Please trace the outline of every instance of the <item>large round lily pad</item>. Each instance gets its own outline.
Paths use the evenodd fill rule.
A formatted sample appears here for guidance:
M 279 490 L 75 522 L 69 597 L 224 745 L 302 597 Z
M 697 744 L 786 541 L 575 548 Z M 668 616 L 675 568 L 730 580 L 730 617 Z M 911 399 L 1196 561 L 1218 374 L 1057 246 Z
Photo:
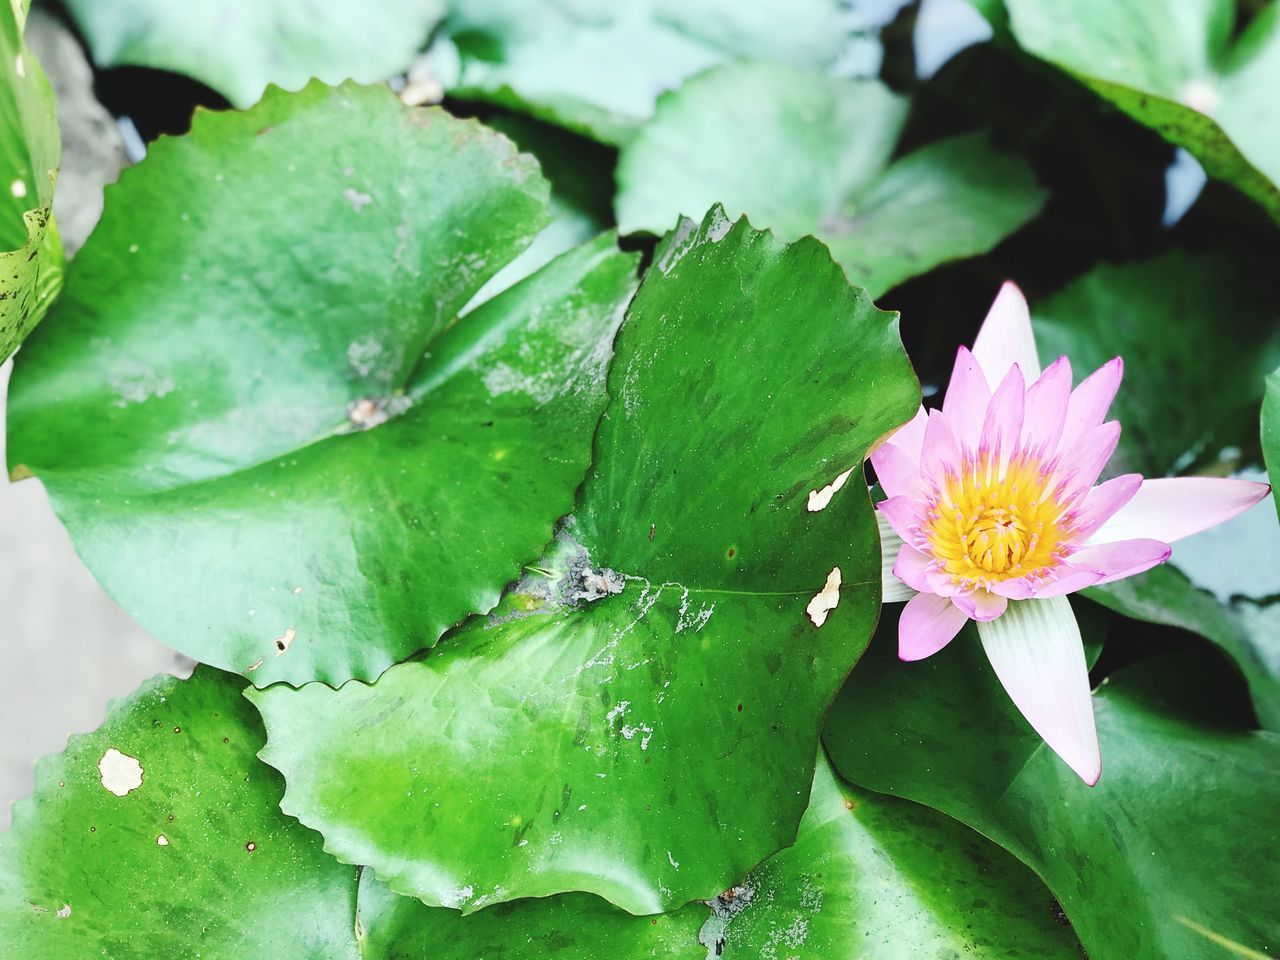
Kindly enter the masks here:
M 440 111 L 405 108 L 386 89 L 313 85 L 301 94 L 271 93 L 250 112 L 199 115 L 189 137 L 163 140 L 109 192 L 103 221 L 78 257 L 54 323 L 24 351 L 11 386 L 9 458 L 16 475 L 38 474 L 88 566 L 122 605 L 163 641 L 205 662 L 247 674 L 255 682 L 372 679 L 471 613 L 490 609 L 523 564 L 538 557 L 589 463 L 591 435 L 602 408 L 610 342 L 635 283 L 634 262 L 605 235 L 570 252 L 454 323 L 454 318 L 486 280 L 524 249 L 546 221 L 547 183 L 506 138 Z
M 814 512 L 809 494 L 861 463 L 871 444 L 914 412 L 919 395 L 890 314 L 879 312 L 813 239 L 787 246 L 716 209 L 699 226 L 686 222 L 657 254 L 619 336 L 610 378 L 610 403 L 595 439 L 595 462 L 558 544 L 492 617 L 472 620 L 423 660 L 394 667 L 374 685 L 275 687 L 253 694 L 270 731 L 263 757 L 289 779 L 284 809 L 325 833 L 327 849 L 345 861 L 371 865 L 396 891 L 468 911 L 515 898 L 578 890 L 594 892 L 635 913 L 653 913 L 720 893 L 792 839 L 808 799 L 820 718 L 869 637 L 879 612 L 879 543 L 865 485 L 852 480 Z

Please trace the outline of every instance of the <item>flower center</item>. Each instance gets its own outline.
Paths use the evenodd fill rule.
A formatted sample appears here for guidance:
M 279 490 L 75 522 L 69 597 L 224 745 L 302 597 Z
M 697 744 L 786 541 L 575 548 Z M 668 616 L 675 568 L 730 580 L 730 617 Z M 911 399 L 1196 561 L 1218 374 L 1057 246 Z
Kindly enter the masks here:
M 1032 458 L 1017 456 L 1003 469 L 984 454 L 976 458 L 966 457 L 959 472 L 949 474 L 932 499 L 930 512 L 922 530 L 933 558 L 956 581 L 978 586 L 1011 579 L 1044 574 L 1060 562 L 1067 537 L 1066 510 L 1052 487 L 1052 470 Z

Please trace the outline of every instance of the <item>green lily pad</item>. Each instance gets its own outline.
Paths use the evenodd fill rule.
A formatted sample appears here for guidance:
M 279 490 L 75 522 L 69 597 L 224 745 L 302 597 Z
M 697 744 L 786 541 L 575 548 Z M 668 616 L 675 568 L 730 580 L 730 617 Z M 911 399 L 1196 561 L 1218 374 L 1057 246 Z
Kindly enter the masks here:
M 807 511 L 808 494 L 859 463 L 875 440 L 914 413 L 919 392 L 897 335 L 896 321 L 849 284 L 819 242 L 807 240 L 788 246 L 715 208 L 699 227 L 686 221 L 658 252 L 623 325 L 610 375 L 610 402 L 595 439 L 595 462 L 556 548 L 494 616 L 465 624 L 425 659 L 396 666 L 372 686 L 272 688 L 252 694 L 270 730 L 263 758 L 287 774 L 286 810 L 325 833 L 327 849 L 345 861 L 372 865 L 395 891 L 469 912 L 503 900 L 577 890 L 596 893 L 633 913 L 653 913 L 717 895 L 793 838 L 807 801 L 821 716 L 871 634 L 879 609 L 879 538 L 864 484 L 849 482 L 822 511 Z M 805 612 L 835 594 L 839 604 L 818 628 Z
M 837 780 L 823 756 L 818 764 L 810 806 L 802 821 L 796 844 L 764 863 L 739 886 L 713 902 L 714 914 L 701 933 L 709 954 L 730 960 L 784 956 L 790 960 L 914 960 L 921 957 L 979 956 L 993 960 L 1044 958 L 1079 960 L 1078 943 L 1070 930 L 1053 919 L 1051 897 L 1034 874 L 992 843 L 953 820 L 917 804 L 852 787 Z
M 906 116 L 907 102 L 877 81 L 844 79 L 775 64 L 755 63 L 723 66 L 700 75 L 660 100 L 655 116 L 620 153 L 616 212 L 621 231 L 661 233 L 681 214 L 696 213 L 716 201 L 789 239 L 812 234 L 826 242 L 851 279 L 875 296 L 942 263 L 986 252 L 1037 214 L 1046 198 L 1025 161 L 993 150 L 981 136 L 958 137 L 924 147 L 891 163 L 890 158 Z
M 1205 637 L 1221 647 L 1238 665 L 1248 684 L 1253 705 L 1264 728 L 1280 732 L 1280 645 L 1275 642 L 1280 633 L 1280 603 L 1259 603 L 1246 599 L 1227 605 L 1194 585 L 1185 574 L 1171 565 L 1164 565 L 1137 576 L 1086 590 L 1085 595 L 1117 613 L 1148 622 L 1190 631 Z
M 1094 693 L 1094 706 L 1103 757 L 1103 773 L 1097 788 L 1088 788 L 1044 746 L 1011 706 L 968 628 L 940 654 L 914 665 L 898 662 L 892 618 L 879 633 L 833 707 L 823 736 L 837 771 L 861 786 L 916 800 L 952 816 L 1000 844 L 1038 873 L 1060 902 L 1092 960 L 1161 960 L 1170 956 L 1216 956 L 1208 935 L 1260 952 L 1274 945 L 1273 891 L 1280 883 L 1274 819 L 1266 815 L 1280 786 L 1280 735 L 1210 726 L 1194 718 L 1209 671 L 1201 662 L 1170 658 L 1143 663 L 1116 674 Z M 1081 623 L 1087 637 L 1094 627 Z
M 672 0 L 630 0 L 622 5 L 609 0 L 577 0 L 570 4 L 549 0 L 472 0 L 454 5 L 447 23 L 448 45 L 432 53 L 452 95 L 496 103 L 569 128 L 608 143 L 623 144 L 652 113 L 657 96 L 701 70 L 730 60 L 759 59 L 817 67 L 833 65 L 852 41 L 856 20 L 835 0 L 796 0 L 780 17 L 776 5 L 759 0 L 704 0 L 693 5 Z
M 334 0 L 218 0 L 196 3 L 173 3 L 166 0 L 67 0 L 66 5 L 99 67 L 136 66 L 167 70 L 196 78 L 241 108 L 256 103 L 269 83 L 295 91 L 314 77 L 333 84 L 349 79 L 364 83 L 376 83 L 406 69 L 445 13 L 445 0 L 371 0 L 358 4 Z
M 1234 35 L 1236 4 L 1231 0 L 1145 0 L 1139 3 L 1115 3 L 1110 0 L 1083 0 L 1066 11 L 1053 0 L 1005 0 L 1016 40 L 1028 52 L 1058 66 L 1130 116 L 1192 153 L 1210 176 L 1231 183 L 1280 220 L 1280 119 L 1273 108 L 1274 92 L 1280 84 L 1280 6 L 1264 5 L 1239 37 Z
M 585 244 L 453 323 L 453 319 L 488 278 L 520 252 L 546 222 L 546 183 L 505 138 L 439 111 L 405 108 L 386 89 L 312 85 L 296 96 L 275 91 L 246 113 L 200 114 L 190 137 L 162 141 L 109 192 L 103 222 L 80 254 L 56 318 L 23 352 L 10 391 L 10 462 L 42 478 L 84 561 L 118 601 L 158 638 L 202 661 L 245 674 L 255 682 L 372 679 L 473 612 L 489 610 L 525 562 L 538 558 L 588 465 L 592 432 L 602 409 L 609 344 L 635 284 L 635 258 L 618 252 L 609 235 Z
M 1224 256 L 1176 251 L 1150 261 L 1120 265 L 1103 264 L 1044 302 L 1033 304 L 1034 324 L 1041 358 L 1047 362 L 1064 353 L 1070 358 L 1078 380 L 1119 354 L 1125 362 L 1124 380 L 1109 415 L 1123 425 L 1119 448 L 1108 469 L 1113 474 L 1135 471 L 1151 476 L 1179 473 L 1204 462 L 1213 463 L 1226 448 L 1238 448 L 1232 456 L 1249 459 L 1257 444 L 1257 410 L 1266 373 L 1280 361 L 1280 312 L 1264 272 Z
M 253 756 L 264 740 L 260 719 L 241 696 L 242 679 L 201 666 L 189 681 L 160 676 L 112 707 L 105 724 L 92 735 L 72 737 L 66 753 L 38 762 L 35 796 L 16 805 L 13 829 L 0 836 L 0 939 L 13 954 L 31 958 L 129 957 L 312 957 L 327 960 L 397 960 L 420 946 L 421 955 L 468 960 L 483 956 L 520 955 L 528 943 L 546 948 L 536 955 L 575 960 L 706 957 L 695 937 L 708 911 L 697 907 L 662 918 L 636 919 L 587 894 L 507 905 L 470 919 L 393 894 L 368 871 L 341 864 L 323 852 L 320 837 L 279 811 L 282 779 Z
M 62 248 L 52 214 L 53 191 L 60 160 L 60 144 L 53 92 L 42 68 L 22 39 L 30 0 L 16 0 L 0 11 L 0 156 L 0 362 L 8 358 L 44 316 L 61 288 L 64 263 Z
M 1280 368 L 1268 375 L 1263 406 L 1261 436 L 1263 452 L 1270 477 L 1278 513 L 1280 513 Z
M 243 681 L 201 666 L 188 682 L 165 676 L 150 681 L 128 699 L 115 703 L 102 727 L 91 735 L 71 737 L 66 753 L 37 763 L 35 796 L 15 804 L 12 828 L 0 836 L 0 939 L 12 955 L 34 958 L 119 957 L 354 957 L 355 871 L 325 855 L 318 836 L 278 812 L 281 779 L 253 756 L 263 741 L 260 721 L 240 695 Z

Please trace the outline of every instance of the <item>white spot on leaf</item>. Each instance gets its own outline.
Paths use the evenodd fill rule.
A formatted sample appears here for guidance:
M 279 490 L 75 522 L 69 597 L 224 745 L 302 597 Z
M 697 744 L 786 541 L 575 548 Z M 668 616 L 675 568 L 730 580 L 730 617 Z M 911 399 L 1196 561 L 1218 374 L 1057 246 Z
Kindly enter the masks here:
M 343 195 L 352 206 L 354 210 L 358 213 L 366 206 L 373 202 L 373 197 L 369 194 L 350 188 L 344 189 Z
M 161 846 L 165 846 L 169 845 L 169 841 L 165 835 L 162 834 L 157 837 L 156 841 L 157 845 Z
M 11 192 L 14 197 L 20 199 L 26 197 L 28 191 L 25 181 L 21 179 L 15 179 L 11 184 Z
M 826 621 L 830 611 L 837 607 L 839 600 L 839 592 L 842 580 L 839 566 L 832 569 L 823 588 L 811 600 L 806 608 L 806 612 L 816 627 L 821 627 Z
M 98 766 L 103 787 L 116 796 L 122 797 L 141 786 L 143 779 L 143 768 L 137 759 L 122 753 L 114 748 L 109 748 L 100 760 Z
M 69 903 L 64 903 L 62 907 L 56 911 L 56 917 L 59 919 L 64 919 L 70 916 L 73 911 Z
M 851 468 L 838 476 L 829 484 L 819 490 L 810 491 L 808 498 L 807 507 L 808 512 L 818 512 L 826 508 L 834 496 L 844 485 L 853 472 Z
M 276 655 L 279 656 L 285 653 L 289 648 L 296 636 L 296 632 L 294 628 L 287 628 L 282 636 L 275 639 L 274 644 L 276 648 Z

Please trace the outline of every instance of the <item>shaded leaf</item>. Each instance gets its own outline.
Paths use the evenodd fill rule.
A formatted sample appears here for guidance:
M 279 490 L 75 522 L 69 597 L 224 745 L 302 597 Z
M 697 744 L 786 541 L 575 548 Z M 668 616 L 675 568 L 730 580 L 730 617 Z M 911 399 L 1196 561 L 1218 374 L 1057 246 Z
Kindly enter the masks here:
M 827 243 L 852 280 L 877 296 L 906 279 L 947 261 L 985 252 L 1037 214 L 1045 199 L 1025 161 L 992 150 L 980 136 L 964 136 L 932 144 L 891 163 L 889 159 L 906 116 L 907 103 L 879 82 L 844 79 L 772 64 L 728 65 L 700 75 L 660 100 L 655 118 L 623 149 L 619 160 L 617 211 L 621 231 L 663 233 L 680 214 L 692 214 L 717 201 L 790 239 L 812 233 Z
M 253 694 L 271 733 L 263 757 L 289 778 L 286 809 L 325 832 L 328 848 L 340 859 L 372 865 L 395 891 L 469 911 L 514 898 L 580 890 L 597 893 L 633 913 L 652 913 L 718 894 L 792 839 L 808 797 L 820 717 L 868 639 L 879 610 L 879 539 L 865 487 L 852 482 L 821 512 L 806 511 L 808 493 L 861 461 L 874 441 L 912 414 L 919 397 L 891 315 L 878 312 L 812 239 L 787 246 L 716 209 L 699 226 L 686 222 L 658 253 L 622 328 L 610 374 L 610 403 L 595 438 L 595 462 L 557 547 L 493 618 L 472 620 L 425 659 L 392 668 L 373 686 L 273 688 Z M 838 605 L 816 629 L 805 608 L 833 577 L 841 582 Z
M 1280 784 L 1280 737 L 1272 733 L 1205 726 L 1193 718 L 1210 670 L 1198 660 L 1166 659 L 1144 663 L 1117 674 L 1094 693 L 1104 770 L 1097 788 L 1087 787 L 1018 719 L 969 629 L 930 660 L 905 665 L 895 659 L 892 619 L 878 634 L 833 708 L 823 735 L 837 770 L 860 785 L 922 802 L 954 817 L 999 843 L 1038 873 L 1061 903 L 1092 960 L 1158 960 L 1173 956 L 1210 956 L 1207 941 L 1194 925 L 1252 949 L 1264 950 L 1275 941 L 1270 894 L 1280 880 L 1275 856 L 1276 825 L 1266 813 Z M 1087 637 L 1095 630 L 1082 620 Z
M 1262 414 L 1261 436 L 1264 458 L 1270 477 L 1278 513 L 1280 513 L 1280 368 L 1268 375 Z
M 1196 588 L 1181 571 L 1169 564 L 1136 576 L 1087 590 L 1085 595 L 1120 614 L 1148 622 L 1190 631 L 1205 637 L 1221 647 L 1236 663 L 1247 680 L 1254 708 L 1264 728 L 1280 732 L 1280 642 L 1280 603 L 1257 603 L 1246 599 L 1227 606 L 1208 593 Z
M 330 83 L 351 79 L 364 83 L 378 82 L 406 69 L 444 13 L 444 0 L 370 0 L 356 5 L 340 0 L 218 0 L 196 3 L 173 3 L 168 0 L 67 0 L 66 6 L 100 67 L 139 66 L 171 71 L 198 79 L 241 108 L 256 103 L 269 83 L 296 91 L 314 77 Z
M 1037 877 L 998 847 L 953 820 L 917 804 L 851 787 L 835 779 L 824 756 L 818 764 L 810 806 L 802 821 L 796 844 L 764 863 L 741 886 L 713 903 L 714 914 L 701 933 L 710 955 L 738 958 L 786 957 L 790 960 L 914 960 L 921 957 L 1052 958 L 1079 960 L 1077 939 L 1052 916 L 1052 899 Z
M 1280 317 L 1271 287 L 1261 272 L 1217 254 L 1197 255 L 1176 251 L 1153 260 L 1125 265 L 1103 264 L 1047 300 L 1032 306 L 1041 359 L 1047 362 L 1065 353 L 1071 360 L 1078 381 L 1118 354 L 1125 361 L 1124 380 L 1109 415 L 1123 424 L 1120 446 L 1107 471 L 1113 474 L 1135 471 L 1154 476 L 1178 473 L 1203 462 L 1214 462 L 1227 447 L 1227 457 L 1256 449 L 1256 414 L 1265 373 L 1280 361 Z
M 526 246 L 546 221 L 546 183 L 506 139 L 439 111 L 404 108 L 386 89 L 313 85 L 297 96 L 274 91 L 248 113 L 200 114 L 190 137 L 162 141 L 110 191 L 103 221 L 80 255 L 55 323 L 25 351 L 10 388 L 10 462 L 42 478 L 82 557 L 119 603 L 160 639 L 205 662 L 246 673 L 254 682 L 371 679 L 469 614 L 490 609 L 521 564 L 537 557 L 587 467 L 613 332 L 634 287 L 634 257 L 618 253 L 608 235 L 584 245 L 461 319 L 451 320 L 487 279 Z
M 1146 0 L 1140 3 L 1115 3 L 1110 0 L 1083 0 L 1066 12 L 1052 0 L 1005 0 L 1015 38 L 1025 50 L 1063 69 L 1142 124 L 1195 155 L 1210 176 L 1231 183 L 1264 207 L 1274 219 L 1280 217 L 1280 119 L 1273 108 L 1274 91 L 1280 84 L 1280 6 L 1264 5 L 1240 36 L 1233 36 L 1236 5 L 1232 0 Z
M 62 248 L 52 216 L 53 191 L 60 159 L 60 144 L 53 91 L 40 65 L 22 39 L 29 0 L 15 0 L 0 11 L 0 165 L 0 362 L 8 358 L 43 317 L 61 288 L 64 260 Z
M 817 67 L 832 65 L 852 41 L 856 20 L 834 0 L 799 0 L 789 5 L 785 16 L 779 16 L 775 5 L 757 0 L 704 0 L 693 5 L 672 0 L 636 0 L 621 5 L 609 0 L 581 0 L 570 5 L 550 0 L 469 0 L 454 7 L 446 25 L 450 46 L 433 54 L 453 96 L 488 101 L 519 110 L 612 144 L 624 143 L 651 114 L 657 96 L 697 72 L 728 60 L 759 59 Z

